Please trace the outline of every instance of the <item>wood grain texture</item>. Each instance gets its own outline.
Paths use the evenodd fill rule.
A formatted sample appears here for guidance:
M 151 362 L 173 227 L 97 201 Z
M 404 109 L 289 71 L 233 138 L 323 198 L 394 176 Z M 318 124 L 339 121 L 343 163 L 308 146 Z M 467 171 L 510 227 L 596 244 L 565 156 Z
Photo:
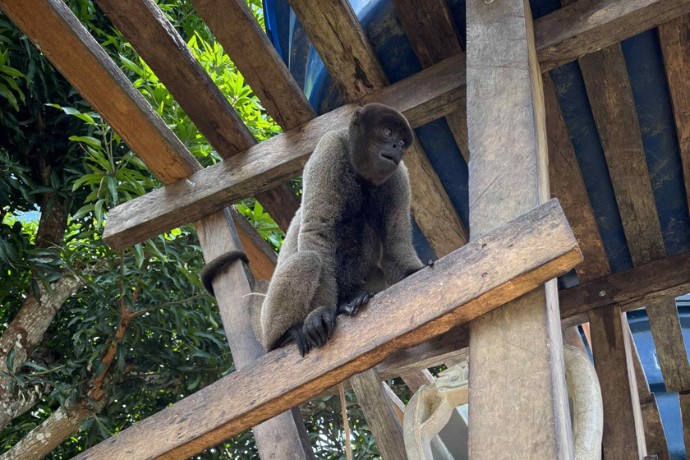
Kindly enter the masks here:
M 597 223 L 587 193 L 582 175 L 558 101 L 555 87 L 549 75 L 543 74 L 543 82 L 549 156 L 549 175 L 552 195 L 558 198 L 578 240 L 584 257 L 583 263 L 575 269 L 581 282 L 585 282 L 610 274 L 610 268 Z
M 400 377 L 406 385 L 407 385 L 411 392 L 417 392 L 422 385 L 428 385 L 433 383 L 434 379 L 433 375 L 426 369 L 418 371 L 409 371 L 400 373 Z
M 647 306 L 657 300 L 669 297 L 673 298 L 690 292 L 690 252 L 686 252 L 633 268 L 625 272 L 621 272 L 560 291 L 560 311 L 565 323 L 569 325 L 586 322 L 586 313 L 590 310 L 612 305 L 620 305 L 624 311 Z
M 247 307 L 248 295 L 252 292 L 251 283 L 251 276 L 242 262 L 238 261 L 229 266 L 212 281 L 227 338 L 236 368 L 241 369 L 263 355 L 264 351 L 254 335 Z M 266 458 L 313 458 L 313 453 L 307 441 L 303 443 L 294 417 L 291 412 L 287 411 L 253 428 L 259 453 Z M 196 224 L 198 236 L 207 262 L 229 251 L 243 248 L 237 242 L 237 236 L 231 223 L 231 214 L 226 209 L 204 219 Z
M 422 67 L 426 68 L 454 55 L 464 53 L 457 32 L 457 28 L 447 4 L 444 0 L 424 0 L 420 1 L 404 0 L 393 0 L 393 4 L 401 24 Z M 466 161 L 469 157 L 468 149 L 466 107 L 462 107 L 457 111 L 450 114 L 446 117 L 446 121 L 457 144 Z
M 365 95 L 388 85 L 388 80 L 355 14 L 347 1 L 339 0 L 289 0 L 290 5 L 309 39 L 317 51 L 335 84 L 345 99 L 350 102 L 357 101 Z
M 192 0 L 192 4 L 199 15 L 208 26 L 266 109 L 269 115 L 285 130 L 292 129 L 317 116 L 303 93 L 262 29 L 243 0 Z
M 304 30 L 321 57 L 332 79 L 348 102 L 357 102 L 367 95 L 388 85 L 388 80 L 369 43 L 365 33 L 347 0 L 291 0 L 290 3 Z M 405 154 L 405 160 L 410 168 L 410 179 L 412 194 L 412 211 L 416 222 L 426 237 L 437 256 L 442 256 L 466 243 L 467 239 L 467 232 L 420 143 L 416 139 Z
M 273 351 L 241 369 L 83 453 L 76 458 L 127 458 L 186 458 L 303 402 L 349 377 L 372 367 L 399 349 L 413 346 L 441 334 L 531 290 L 548 280 L 568 271 L 582 259 L 563 213 L 555 202 L 551 201 L 492 233 L 487 234 L 377 295 L 356 318 L 341 321 L 331 342 L 302 359 L 294 345 Z M 277 380 L 276 375 L 290 376 Z
M 548 198 L 548 161 L 542 85 L 534 44 L 533 27 L 528 2 L 520 0 L 493 2 L 469 0 L 467 4 L 467 84 L 469 141 L 471 156 L 469 176 L 470 224 L 472 241 L 480 238 L 486 232 Z M 573 458 L 573 446 L 565 381 L 556 285 L 552 282 L 516 301 L 486 315 L 470 324 L 470 382 L 469 451 L 472 459 L 521 458 Z M 515 392 L 516 377 L 521 383 Z
M 354 375 L 349 379 L 363 414 L 373 435 L 382 457 L 386 459 L 406 459 L 403 436 L 402 427 L 392 406 L 392 402 L 387 394 L 383 384 L 374 369 L 370 369 L 362 373 Z
M 690 368 L 675 300 L 673 297 L 666 297 L 648 303 L 646 307 L 656 350 L 656 353 L 663 376 L 666 390 L 670 392 L 677 392 L 690 391 Z
M 579 61 L 582 74 L 607 164 L 628 245 L 634 265 L 647 263 L 666 256 L 665 250 L 639 125 L 626 65 L 620 44 L 616 44 L 589 55 L 582 57 Z
M 535 34 L 542 71 L 547 71 L 657 26 L 682 15 L 690 12 L 690 0 L 580 0 L 535 21 Z
M 244 152 L 215 165 L 204 169 L 186 180 L 180 181 L 111 209 L 104 233 L 108 244 L 120 248 L 141 241 L 219 210 L 229 203 L 267 189 L 277 183 L 295 176 L 300 172 L 320 138 L 336 126 L 346 125 L 355 109 L 356 104 L 349 104 L 316 118 L 297 128 L 258 144 Z M 412 125 L 417 127 L 420 120 L 417 116 L 426 117 L 429 112 L 429 101 L 435 101 L 439 107 L 446 102 L 448 94 L 457 94 L 458 88 L 464 88 L 464 59 L 459 58 L 439 64 L 443 73 L 432 68 L 369 96 L 366 102 L 381 102 L 390 105 L 405 114 Z M 415 171 L 424 171 L 429 168 L 428 162 L 407 153 L 404 160 L 412 166 L 419 165 Z M 416 104 L 428 106 L 420 112 L 415 112 Z M 413 190 L 423 190 L 413 182 Z M 447 218 L 439 216 L 439 222 L 445 222 Z M 431 209 L 436 209 L 438 205 L 432 203 Z
M 690 394 L 684 393 L 680 393 L 679 397 L 681 413 L 683 428 L 683 439 L 686 452 L 690 451 Z
M 647 454 L 641 412 L 633 366 L 631 344 L 628 331 L 627 319 L 618 305 L 590 311 L 589 316 L 594 362 L 601 388 L 604 411 L 603 454 L 606 460 L 619 460 L 642 459 Z
M 61 0 L 30 0 L 21 2 L 1 0 L 0 8 L 39 48 L 42 52 L 60 72 L 99 113 L 162 182 L 168 183 L 185 177 L 202 168 L 199 164 L 151 107 L 112 60 Z
M 659 460 L 670 460 L 670 455 L 661 419 L 659 413 L 655 396 L 651 391 L 637 352 L 636 347 L 631 347 L 635 376 L 640 404 L 646 444 L 648 455 L 656 455 Z M 628 333 L 632 344 L 632 337 L 628 328 Z
M 688 96 L 690 92 L 690 83 L 687 76 L 690 72 L 690 15 L 684 15 L 659 26 L 659 35 L 661 48 L 664 60 L 676 127 L 688 205 L 690 206 L 690 100 Z

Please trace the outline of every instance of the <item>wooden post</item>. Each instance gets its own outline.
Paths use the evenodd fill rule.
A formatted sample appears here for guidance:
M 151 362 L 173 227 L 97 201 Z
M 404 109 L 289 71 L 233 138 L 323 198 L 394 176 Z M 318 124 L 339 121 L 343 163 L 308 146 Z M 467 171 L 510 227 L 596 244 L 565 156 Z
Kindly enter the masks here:
M 477 241 L 489 231 L 548 198 L 549 192 L 542 84 L 535 51 L 532 21 L 528 3 L 522 0 L 468 0 L 467 5 L 467 87 L 470 158 L 469 181 L 471 240 Z M 562 343 L 556 286 L 554 281 L 472 322 L 470 326 L 470 456 L 474 459 L 529 458 L 567 459 L 574 457 L 563 366 Z
M 252 292 L 253 277 L 240 261 L 229 266 L 224 272 L 218 274 L 213 282 L 214 290 L 235 365 L 238 370 L 248 365 L 265 353 L 254 335 L 246 305 L 246 296 Z M 285 412 L 253 428 L 256 444 L 262 458 L 288 458 L 292 459 L 315 458 L 307 437 L 299 409 Z M 228 210 L 219 212 L 196 223 L 197 232 L 204 254 L 205 259 L 209 261 L 228 251 L 241 248 Z

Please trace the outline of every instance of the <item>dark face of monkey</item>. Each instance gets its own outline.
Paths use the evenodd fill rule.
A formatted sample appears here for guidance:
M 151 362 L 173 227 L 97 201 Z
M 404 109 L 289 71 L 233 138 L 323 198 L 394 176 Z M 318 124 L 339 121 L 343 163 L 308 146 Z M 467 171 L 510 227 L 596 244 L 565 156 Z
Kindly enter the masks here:
M 349 126 L 349 149 L 350 161 L 356 171 L 362 178 L 375 185 L 381 185 L 393 174 L 401 160 L 404 152 L 412 142 L 413 136 L 411 128 L 407 120 L 398 112 L 391 108 L 380 104 L 372 103 L 359 108 L 355 111 Z

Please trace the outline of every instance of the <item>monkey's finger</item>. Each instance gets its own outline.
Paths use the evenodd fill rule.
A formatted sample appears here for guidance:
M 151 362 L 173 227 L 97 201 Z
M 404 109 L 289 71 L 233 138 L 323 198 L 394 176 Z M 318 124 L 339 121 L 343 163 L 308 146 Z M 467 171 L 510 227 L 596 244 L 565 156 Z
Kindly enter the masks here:
M 433 259 L 429 259 L 427 262 L 427 266 L 432 267 L 434 266 L 434 261 Z
M 296 343 L 298 347 L 301 356 L 303 357 L 310 351 L 310 347 L 301 330 L 296 329 L 293 333 L 293 339 Z

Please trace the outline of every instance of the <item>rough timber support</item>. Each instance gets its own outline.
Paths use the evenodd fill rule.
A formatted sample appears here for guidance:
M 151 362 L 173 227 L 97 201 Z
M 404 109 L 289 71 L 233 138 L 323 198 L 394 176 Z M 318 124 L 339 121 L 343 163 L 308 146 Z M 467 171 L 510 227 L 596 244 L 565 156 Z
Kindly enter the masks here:
M 305 401 L 353 375 L 372 367 L 400 349 L 414 346 L 446 332 L 532 290 L 546 281 L 566 272 L 582 260 L 576 242 L 560 208 L 552 200 L 478 240 L 468 244 L 376 296 L 355 320 L 342 319 L 330 344 L 301 358 L 294 344 L 265 355 L 243 368 L 96 446 L 78 457 L 91 459 L 186 458 Z
M 477 241 L 490 230 L 548 198 L 547 152 L 542 85 L 534 41 L 530 9 L 526 0 L 467 0 L 467 86 L 469 137 L 471 156 L 469 175 L 471 241 Z M 573 448 L 564 375 L 561 332 L 555 280 L 513 302 L 470 323 L 470 361 L 473 365 L 470 377 L 470 418 L 469 450 L 472 459 L 530 458 L 573 459 Z

